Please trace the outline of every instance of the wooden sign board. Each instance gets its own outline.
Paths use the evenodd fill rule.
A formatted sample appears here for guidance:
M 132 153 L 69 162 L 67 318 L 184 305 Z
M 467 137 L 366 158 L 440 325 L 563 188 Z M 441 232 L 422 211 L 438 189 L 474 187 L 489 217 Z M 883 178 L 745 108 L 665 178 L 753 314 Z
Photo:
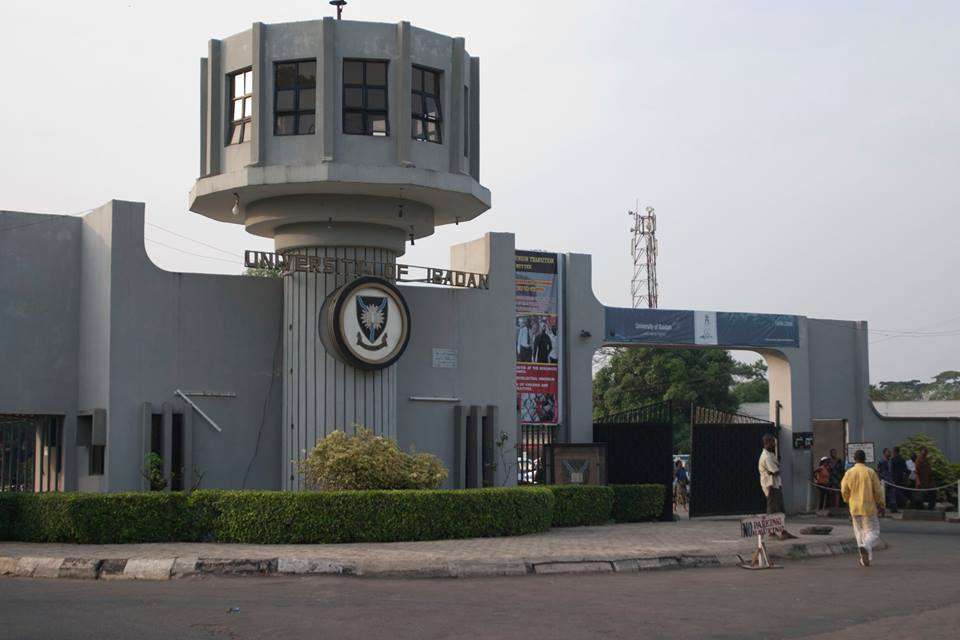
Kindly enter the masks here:
M 785 527 L 785 516 L 782 512 L 775 514 L 760 514 L 748 516 L 740 520 L 741 530 L 741 535 L 746 538 L 764 535 L 774 535 L 782 533 Z

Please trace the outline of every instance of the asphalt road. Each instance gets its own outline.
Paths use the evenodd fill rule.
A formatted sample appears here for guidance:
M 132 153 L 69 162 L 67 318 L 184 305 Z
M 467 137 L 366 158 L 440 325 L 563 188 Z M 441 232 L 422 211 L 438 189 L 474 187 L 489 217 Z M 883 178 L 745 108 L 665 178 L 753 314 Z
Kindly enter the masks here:
M 0 579 L 0 638 L 152 639 L 157 638 L 417 638 L 508 638 L 569 640 L 579 638 L 837 638 L 956 639 L 960 634 L 960 524 L 883 522 L 882 530 L 891 549 L 877 554 L 875 565 L 867 570 L 857 566 L 854 556 L 787 563 L 783 569 L 759 572 L 736 569 L 705 569 L 636 574 L 541 576 L 460 580 L 380 580 L 356 578 L 195 578 L 161 583 L 16 579 Z

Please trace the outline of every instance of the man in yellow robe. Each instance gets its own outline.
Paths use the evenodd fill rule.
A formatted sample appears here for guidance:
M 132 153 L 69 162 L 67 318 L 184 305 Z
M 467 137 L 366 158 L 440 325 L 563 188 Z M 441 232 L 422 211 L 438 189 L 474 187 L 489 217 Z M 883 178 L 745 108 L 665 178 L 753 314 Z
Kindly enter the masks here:
M 866 457 L 863 450 L 857 450 L 854 455 L 855 465 L 844 474 L 841 485 L 841 492 L 844 500 L 849 506 L 854 531 L 859 550 L 859 561 L 861 566 L 870 566 L 873 559 L 873 548 L 879 539 L 879 528 L 878 511 L 885 510 L 885 499 L 884 492 L 877 473 L 865 464 Z

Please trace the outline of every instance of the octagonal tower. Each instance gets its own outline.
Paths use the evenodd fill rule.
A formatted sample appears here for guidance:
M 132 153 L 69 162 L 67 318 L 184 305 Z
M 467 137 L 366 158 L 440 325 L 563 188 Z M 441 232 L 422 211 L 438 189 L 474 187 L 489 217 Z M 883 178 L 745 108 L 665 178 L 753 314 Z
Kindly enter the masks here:
M 190 210 L 225 223 L 243 224 L 250 233 L 273 239 L 278 253 L 310 256 L 319 263 L 325 259 L 394 265 L 408 242 L 431 235 L 436 226 L 470 220 L 490 208 L 490 192 L 479 183 L 479 59 L 468 56 L 462 39 L 437 34 L 412 26 L 327 19 L 294 23 L 252 25 L 252 29 L 209 43 L 208 57 L 201 60 L 201 174 L 190 193 Z M 325 299 L 352 279 L 348 273 L 324 273 L 320 270 L 284 274 L 283 374 L 284 487 L 297 489 L 300 480 L 291 463 L 329 432 L 361 423 L 384 435 L 397 436 L 396 366 L 357 367 L 319 339 L 318 324 Z

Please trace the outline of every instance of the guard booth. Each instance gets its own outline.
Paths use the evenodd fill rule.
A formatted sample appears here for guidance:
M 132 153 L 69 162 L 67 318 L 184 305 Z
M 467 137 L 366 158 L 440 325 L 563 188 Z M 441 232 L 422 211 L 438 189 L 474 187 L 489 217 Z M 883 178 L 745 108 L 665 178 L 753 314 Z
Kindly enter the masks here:
M 674 418 L 676 414 L 676 408 L 670 400 L 602 417 L 593 422 L 593 442 L 607 444 L 607 478 L 609 484 L 660 484 L 664 486 L 665 498 L 661 521 L 672 521 L 673 443 Z
M 759 485 L 758 464 L 762 438 L 766 433 L 777 437 L 779 429 L 776 423 L 744 415 L 701 407 L 694 407 L 691 414 L 691 454 L 690 517 L 737 515 L 765 512 L 766 506 L 765 497 Z

